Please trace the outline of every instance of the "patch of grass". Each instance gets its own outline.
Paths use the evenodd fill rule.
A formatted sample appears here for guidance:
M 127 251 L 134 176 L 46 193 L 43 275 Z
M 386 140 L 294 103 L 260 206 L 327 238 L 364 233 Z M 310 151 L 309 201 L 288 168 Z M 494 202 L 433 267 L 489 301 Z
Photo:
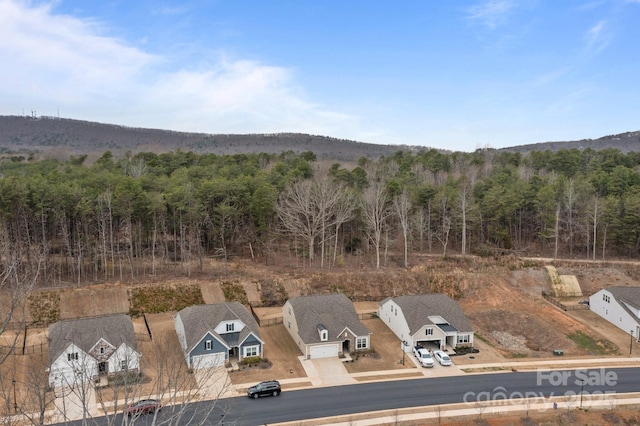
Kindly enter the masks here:
M 203 304 L 204 302 L 199 285 L 184 285 L 177 288 L 169 286 L 145 287 L 134 288 L 129 290 L 130 307 L 129 314 L 134 317 L 147 313 L 157 313 L 181 310 L 189 306 Z
M 574 332 L 566 336 L 575 343 L 582 349 L 591 354 L 598 355 L 607 355 L 617 353 L 617 349 L 610 341 L 603 339 L 595 339 L 591 336 L 581 331 Z
M 512 358 L 524 358 L 528 357 L 528 355 L 524 353 L 511 353 L 510 356 Z
M 475 333 L 474 336 L 474 338 L 477 338 L 483 342 L 487 344 L 491 344 L 489 340 L 485 337 L 477 333 Z

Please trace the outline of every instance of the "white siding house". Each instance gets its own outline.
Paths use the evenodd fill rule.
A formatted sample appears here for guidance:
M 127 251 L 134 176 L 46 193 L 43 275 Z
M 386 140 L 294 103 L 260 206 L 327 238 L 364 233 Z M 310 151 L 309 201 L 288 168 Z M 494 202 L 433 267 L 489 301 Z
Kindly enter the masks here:
M 140 354 L 137 350 L 135 335 L 131 320 L 127 315 L 117 314 L 63 321 L 52 324 L 49 328 L 49 383 L 51 387 L 70 387 L 93 380 L 102 375 L 110 375 L 127 371 L 135 371 L 139 369 Z
M 441 294 L 426 294 L 422 295 L 410 295 L 388 298 L 379 303 L 378 316 L 394 333 L 403 343 L 402 347 L 406 352 L 411 351 L 416 344 L 428 344 L 438 349 L 456 348 L 462 346 L 473 346 L 474 333 L 468 320 L 457 303 L 445 295 Z
M 640 337 L 640 287 L 634 287 L 613 286 L 598 291 L 589 297 L 589 304 L 590 310 L 602 317 L 619 328 L 626 333 L 633 335 L 637 341 Z

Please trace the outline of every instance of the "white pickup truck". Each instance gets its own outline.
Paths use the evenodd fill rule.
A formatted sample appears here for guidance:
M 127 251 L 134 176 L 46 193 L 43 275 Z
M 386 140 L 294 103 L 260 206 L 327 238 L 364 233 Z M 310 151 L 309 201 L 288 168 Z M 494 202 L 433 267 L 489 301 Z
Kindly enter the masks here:
M 430 368 L 434 366 L 434 361 L 432 356 L 429 351 L 420 345 L 416 345 L 413 350 L 416 357 L 418 361 L 423 367 Z

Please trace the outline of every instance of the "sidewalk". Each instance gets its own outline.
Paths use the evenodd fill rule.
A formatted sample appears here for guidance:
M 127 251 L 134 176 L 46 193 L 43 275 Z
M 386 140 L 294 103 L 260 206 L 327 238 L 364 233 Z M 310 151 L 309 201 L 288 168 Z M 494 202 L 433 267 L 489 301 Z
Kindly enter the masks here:
M 534 370 L 542 368 L 548 369 L 553 368 L 571 369 L 586 368 L 596 368 L 605 365 L 615 364 L 619 366 L 635 367 L 640 366 L 640 358 L 636 357 L 627 357 L 625 358 L 601 358 L 559 359 L 532 361 L 519 361 L 495 363 L 471 364 L 466 364 L 458 367 L 466 373 L 485 373 L 490 372 L 511 371 Z
M 347 416 L 339 416 L 291 422 L 278 423 L 277 426 L 321 426 L 372 426 L 377 425 L 400 424 L 407 422 L 419 422 L 423 420 L 439 420 L 455 418 L 461 421 L 468 419 L 470 423 L 484 415 L 506 415 L 522 413 L 544 413 L 565 411 L 570 408 L 579 409 L 579 404 L 576 396 L 570 402 L 564 397 L 542 398 L 525 402 L 521 400 L 508 400 L 492 401 L 485 403 L 463 403 L 393 410 L 388 410 L 372 413 L 355 414 Z M 581 409 L 590 410 L 610 410 L 620 405 L 640 405 L 640 394 L 627 394 L 623 397 L 606 399 L 602 398 L 593 399 L 585 398 Z

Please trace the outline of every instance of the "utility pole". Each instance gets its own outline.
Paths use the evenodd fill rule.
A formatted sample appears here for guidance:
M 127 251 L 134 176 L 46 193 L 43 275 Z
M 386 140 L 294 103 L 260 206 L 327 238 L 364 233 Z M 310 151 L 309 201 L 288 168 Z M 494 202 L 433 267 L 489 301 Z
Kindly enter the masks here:
M 580 406 L 581 410 L 583 406 L 583 392 L 584 384 L 585 380 L 583 378 L 581 381 L 580 402 Z

